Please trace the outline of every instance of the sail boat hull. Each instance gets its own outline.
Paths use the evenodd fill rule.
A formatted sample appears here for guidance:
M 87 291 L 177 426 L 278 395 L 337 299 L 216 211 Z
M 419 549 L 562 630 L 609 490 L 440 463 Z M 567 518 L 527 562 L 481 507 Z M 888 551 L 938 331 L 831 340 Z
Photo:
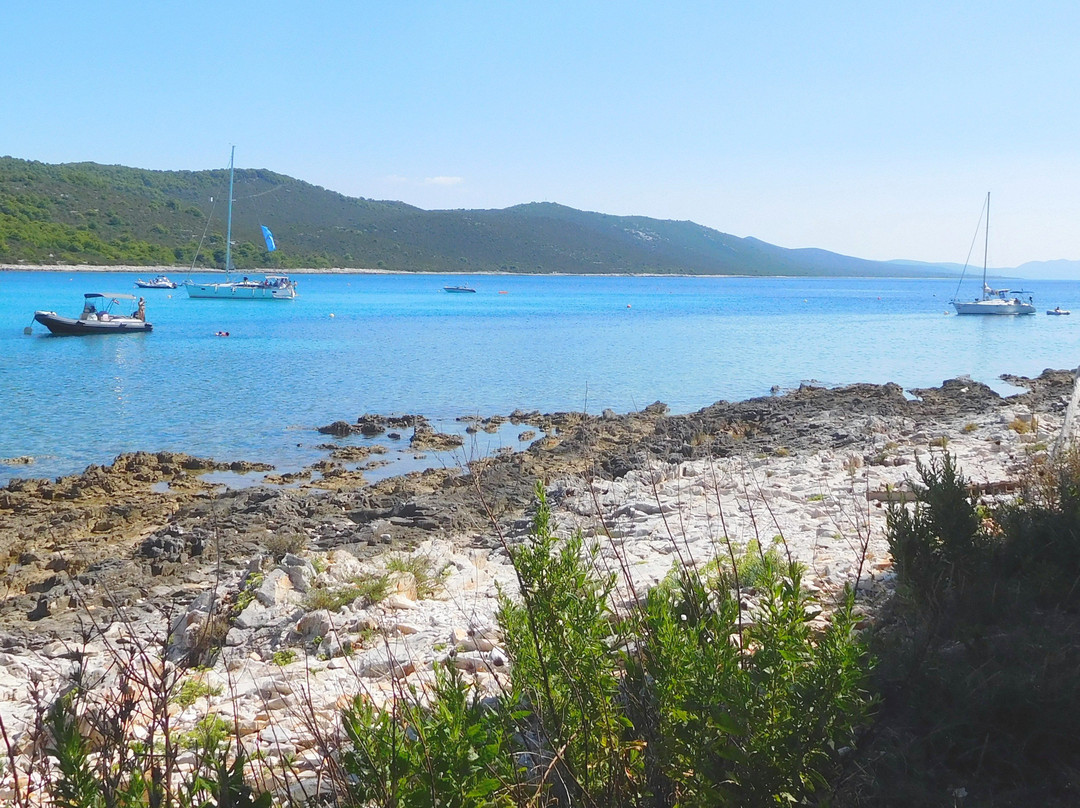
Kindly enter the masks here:
M 969 315 L 1026 315 L 1035 313 L 1034 305 L 1015 299 L 1008 300 L 997 298 L 986 299 L 966 302 L 954 301 L 953 303 L 958 314 Z
M 286 279 L 279 279 L 268 276 L 264 282 L 230 282 L 203 284 L 188 282 L 184 284 L 189 298 L 196 299 L 264 300 L 288 300 L 296 297 L 296 283 Z

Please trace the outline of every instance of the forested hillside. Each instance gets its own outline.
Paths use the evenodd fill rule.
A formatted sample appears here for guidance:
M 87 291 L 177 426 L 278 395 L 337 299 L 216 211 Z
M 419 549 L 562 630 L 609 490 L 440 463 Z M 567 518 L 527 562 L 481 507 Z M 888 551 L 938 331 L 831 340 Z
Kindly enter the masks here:
M 233 260 L 237 267 L 377 268 L 397 271 L 565 273 L 667 273 L 767 275 L 877 275 L 926 274 L 927 270 L 861 260 L 819 250 L 788 250 L 751 238 L 739 238 L 689 222 L 589 213 L 550 203 L 525 204 L 501 210 L 423 210 L 403 203 L 352 198 L 265 169 L 236 169 L 233 222 Z M 0 160 L 0 264 L 60 263 L 224 266 L 228 170 L 154 171 L 89 163 L 52 165 L 2 156 Z M 266 252 L 258 225 L 271 227 L 279 250 Z

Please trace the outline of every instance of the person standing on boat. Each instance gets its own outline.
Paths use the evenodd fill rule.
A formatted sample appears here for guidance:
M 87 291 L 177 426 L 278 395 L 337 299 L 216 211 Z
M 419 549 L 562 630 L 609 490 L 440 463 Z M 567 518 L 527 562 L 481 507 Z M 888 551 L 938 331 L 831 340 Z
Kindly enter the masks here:
M 145 322 L 145 310 L 146 306 L 144 297 L 140 297 L 138 303 L 138 308 L 135 314 L 135 318 L 141 321 Z

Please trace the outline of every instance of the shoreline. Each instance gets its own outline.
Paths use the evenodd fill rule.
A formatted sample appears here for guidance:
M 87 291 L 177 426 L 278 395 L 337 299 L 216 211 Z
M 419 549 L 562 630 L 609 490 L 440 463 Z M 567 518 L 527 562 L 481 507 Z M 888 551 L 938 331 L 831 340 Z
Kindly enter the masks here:
M 957 276 L 873 275 L 760 275 L 701 273 L 690 274 L 680 273 L 634 273 L 630 272 L 568 273 L 556 272 L 542 273 L 485 271 L 464 272 L 460 271 L 392 270 L 373 268 L 339 268 L 249 268 L 235 273 L 304 275 L 315 274 L 340 275 L 407 275 L 432 276 L 533 277 L 603 277 L 692 278 L 829 279 L 899 280 L 925 281 L 930 280 L 956 280 Z M 80 265 L 54 265 L 38 264 L 32 265 L 0 264 L 0 272 L 15 271 L 46 272 L 110 272 L 152 275 L 183 272 L 187 275 L 194 274 L 225 274 L 223 270 L 203 268 L 194 269 L 182 266 Z
M 475 680 L 481 693 L 497 693 L 505 667 L 496 620 L 499 591 L 514 595 L 517 583 L 504 546 L 527 536 L 535 482 L 543 480 L 559 537 L 580 529 L 597 547 L 599 568 L 628 571 L 616 594 L 615 609 L 667 575 L 676 557 L 707 565 L 727 535 L 740 550 L 780 535 L 793 558 L 807 566 L 806 582 L 824 610 L 813 625 L 822 626 L 833 600 L 848 582 L 858 588 L 860 613 L 869 619 L 891 593 L 893 577 L 884 531 L 886 503 L 900 499 L 919 462 L 948 450 L 988 503 L 1006 501 L 1035 463 L 1046 459 L 1059 436 L 1075 385 L 1072 371 L 1047 371 L 1035 378 L 1005 377 L 1026 392 L 1005 399 L 978 382 L 954 378 L 909 400 L 897 384 L 800 388 L 781 395 L 714 404 L 688 415 L 670 415 L 660 402 L 628 415 L 555 413 L 534 418 L 546 434 L 527 449 L 476 460 L 463 469 L 432 469 L 368 484 L 323 466 L 341 485 L 335 489 L 269 486 L 224 491 L 201 482 L 200 475 L 221 465 L 183 455 L 137 453 L 59 480 L 16 480 L 0 490 L 0 552 L 8 559 L 8 596 L 0 604 L 0 716 L 15 736 L 33 720 L 30 691 L 60 692 L 72 660 L 101 674 L 99 689 L 114 687 L 109 656 L 118 643 L 156 649 L 170 631 L 169 654 L 179 661 L 197 649 L 215 615 L 226 620 L 220 653 L 198 677 L 221 693 L 206 695 L 175 715 L 176 730 L 188 731 L 209 712 L 253 716 L 239 727 L 245 744 L 273 764 L 314 743 L 295 705 L 308 704 L 333 733 L 342 698 L 360 692 L 381 707 L 406 689 L 429 687 L 435 660 L 451 663 Z M 307 595 L 314 587 L 339 588 L 364 575 L 387 575 L 391 591 L 382 602 L 313 610 Z M 439 585 L 426 593 L 413 573 L 394 572 L 393 559 L 422 563 L 435 573 Z M 87 617 L 97 628 L 86 638 Z

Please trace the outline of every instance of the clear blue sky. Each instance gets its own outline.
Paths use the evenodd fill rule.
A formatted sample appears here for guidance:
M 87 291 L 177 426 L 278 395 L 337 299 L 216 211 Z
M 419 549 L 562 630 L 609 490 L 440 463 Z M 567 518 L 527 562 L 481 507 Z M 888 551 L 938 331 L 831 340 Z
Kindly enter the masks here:
M 684 219 L 788 247 L 817 247 L 869 259 L 964 261 L 987 189 L 993 192 L 991 265 L 1080 256 L 1080 3 L 802 0 L 787 2 L 616 2 L 505 0 L 501 2 L 273 2 L 3 0 L 0 154 L 52 163 L 86 161 L 158 169 L 205 169 L 225 166 L 234 143 L 239 167 L 263 167 L 353 196 L 400 200 L 425 208 L 500 208 L 523 202 L 548 201 L 608 213 Z

